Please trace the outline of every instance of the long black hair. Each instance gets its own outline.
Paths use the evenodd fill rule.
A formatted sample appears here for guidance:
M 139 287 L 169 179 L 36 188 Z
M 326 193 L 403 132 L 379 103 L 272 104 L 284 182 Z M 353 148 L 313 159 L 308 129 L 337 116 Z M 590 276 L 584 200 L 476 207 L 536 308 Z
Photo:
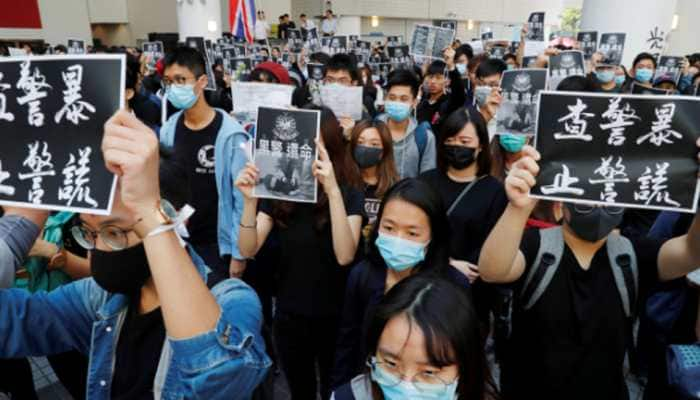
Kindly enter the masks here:
M 403 280 L 394 286 L 384 297 L 374 310 L 366 337 L 367 360 L 376 354 L 381 336 L 390 320 L 402 316 L 407 318 L 411 330 L 417 327 L 424 334 L 426 350 L 430 364 L 439 367 L 457 365 L 459 376 L 457 391 L 459 400 L 479 400 L 496 397 L 496 392 L 486 360 L 479 329 L 479 320 L 471 302 L 463 290 L 448 281 L 429 274 L 418 274 Z M 374 398 L 382 398 L 380 388 L 373 382 Z
M 428 245 L 425 260 L 416 266 L 416 271 L 429 269 L 444 273 L 448 265 L 449 250 L 448 245 L 449 225 L 441 198 L 427 183 L 415 178 L 407 178 L 398 182 L 387 191 L 381 203 L 377 216 L 377 221 L 374 225 L 370 235 L 370 251 L 368 257 L 373 267 L 386 268 L 386 264 L 375 244 L 385 207 L 391 200 L 402 200 L 419 208 L 428 215 L 431 231 L 431 240 Z

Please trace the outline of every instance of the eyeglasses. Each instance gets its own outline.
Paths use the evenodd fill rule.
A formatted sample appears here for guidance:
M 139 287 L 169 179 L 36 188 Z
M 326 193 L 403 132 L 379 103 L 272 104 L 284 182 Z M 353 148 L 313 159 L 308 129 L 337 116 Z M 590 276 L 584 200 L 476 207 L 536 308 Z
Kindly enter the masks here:
M 346 77 L 339 78 L 335 78 L 328 76 L 327 75 L 324 79 L 324 83 L 329 84 L 338 84 L 345 85 L 347 86 L 352 84 L 352 82 L 350 78 Z
M 402 382 L 404 374 L 400 369 L 397 364 L 385 361 L 378 361 L 376 356 L 367 361 L 367 366 L 374 371 L 378 368 L 383 369 L 386 373 L 374 375 L 378 379 L 376 383 L 390 387 L 398 385 Z M 426 392 L 437 387 L 447 387 L 455 382 L 447 382 L 434 373 L 425 371 L 413 376 L 410 382 L 418 391 Z
M 617 206 L 596 206 L 587 204 L 583 204 L 575 203 L 573 207 L 575 211 L 581 214 L 589 214 L 593 212 L 597 208 L 602 208 L 606 212 L 611 215 L 619 215 L 624 212 L 624 208 Z
M 188 80 L 192 78 L 182 77 L 184 76 L 177 76 L 174 81 L 164 77 L 161 81 L 161 87 L 165 90 L 166 90 L 171 86 L 174 84 L 179 85 L 184 85 L 188 84 Z M 195 80 L 196 82 L 196 77 Z
M 117 251 L 125 249 L 128 247 L 128 234 L 133 231 L 133 226 L 127 229 L 123 229 L 118 227 L 109 225 L 101 228 L 96 232 L 83 225 L 76 225 L 71 228 L 71 232 L 76 241 L 84 248 L 88 250 L 94 250 L 96 247 L 96 239 L 99 237 L 101 241 L 113 250 Z

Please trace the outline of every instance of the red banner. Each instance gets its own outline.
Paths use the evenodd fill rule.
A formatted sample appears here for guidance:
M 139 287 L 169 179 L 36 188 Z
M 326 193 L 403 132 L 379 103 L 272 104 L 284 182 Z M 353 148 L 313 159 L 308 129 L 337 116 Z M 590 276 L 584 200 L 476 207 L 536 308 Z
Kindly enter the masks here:
M 0 24 L 0 28 L 13 28 L 36 29 L 41 29 L 42 26 L 38 2 L 37 0 L 0 0 Z

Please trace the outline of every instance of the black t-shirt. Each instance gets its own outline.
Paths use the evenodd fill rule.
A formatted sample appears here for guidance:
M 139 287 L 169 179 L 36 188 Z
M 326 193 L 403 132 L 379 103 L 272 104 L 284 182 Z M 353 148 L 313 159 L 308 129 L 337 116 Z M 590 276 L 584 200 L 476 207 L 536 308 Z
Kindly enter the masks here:
M 570 248 L 566 245 L 560 264 L 546 291 L 532 308 L 526 312 L 516 303 L 513 319 L 512 339 L 506 352 L 507 361 L 503 370 L 505 398 L 572 399 L 628 399 L 628 392 L 623 375 L 623 363 L 628 344 L 629 322 L 625 315 L 609 262 L 606 246 L 601 247 L 595 255 L 588 270 L 582 270 Z M 636 255 L 639 273 L 639 292 L 637 308 L 644 303 L 650 289 L 658 280 L 657 260 L 662 242 L 645 239 L 631 239 Z M 524 235 L 520 248 L 525 257 L 527 267 L 520 280 L 513 286 L 518 294 L 537 255 L 540 244 L 539 230 L 528 230 Z
M 190 242 L 195 245 L 217 243 L 218 203 L 218 194 L 215 176 L 215 142 L 223 120 L 222 114 L 217 111 L 216 116 L 208 126 L 195 132 L 184 125 L 184 113 L 177 123 L 175 134 L 175 160 L 185 166 L 190 183 L 190 198 L 188 203 L 194 207 L 196 212 L 189 220 L 187 227 L 190 235 Z
M 319 231 L 316 227 L 315 204 L 307 204 L 297 203 L 285 221 L 285 228 L 276 222 L 272 234 L 276 234 L 279 241 L 278 290 L 277 309 L 295 315 L 313 317 L 326 317 L 335 316 L 340 313 L 347 275 L 348 267 L 341 267 L 337 262 L 332 243 L 330 215 L 328 221 Z M 342 189 L 347 216 L 363 215 L 364 197 L 361 191 L 354 189 Z M 273 202 L 269 200 L 262 200 L 259 211 L 273 217 Z
M 162 313 L 160 307 L 148 313 L 142 315 L 138 315 L 139 296 L 135 296 L 131 303 L 125 320 L 121 330 L 116 350 L 116 358 L 111 393 L 112 399 L 144 399 L 153 399 L 153 385 L 161 355 L 166 333 Z
M 450 256 L 455 259 L 477 264 L 480 251 L 483 244 L 505 209 L 508 201 L 503 184 L 491 176 L 486 176 L 473 186 L 469 192 L 464 196 L 448 218 L 451 227 L 450 242 Z M 446 174 L 434 169 L 424 173 L 419 177 L 436 190 L 442 199 L 444 208 L 446 212 L 453 203 L 470 182 L 456 182 L 450 179 Z

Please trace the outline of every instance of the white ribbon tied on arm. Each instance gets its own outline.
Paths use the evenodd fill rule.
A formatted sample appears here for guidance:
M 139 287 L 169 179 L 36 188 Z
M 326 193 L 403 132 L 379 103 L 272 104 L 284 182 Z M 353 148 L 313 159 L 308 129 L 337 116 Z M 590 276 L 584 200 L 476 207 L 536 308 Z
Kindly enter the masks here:
M 184 223 L 196 212 L 194 208 L 188 204 L 185 204 L 179 212 L 176 218 L 172 222 L 171 224 L 163 225 L 155 229 L 146 236 L 150 237 L 155 236 L 170 230 L 174 230 L 182 247 L 186 247 L 186 241 L 182 238 L 189 238 L 189 233 Z

